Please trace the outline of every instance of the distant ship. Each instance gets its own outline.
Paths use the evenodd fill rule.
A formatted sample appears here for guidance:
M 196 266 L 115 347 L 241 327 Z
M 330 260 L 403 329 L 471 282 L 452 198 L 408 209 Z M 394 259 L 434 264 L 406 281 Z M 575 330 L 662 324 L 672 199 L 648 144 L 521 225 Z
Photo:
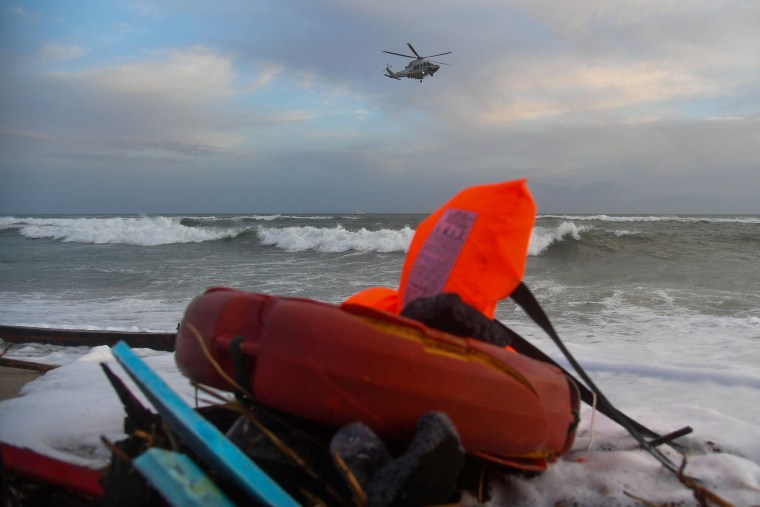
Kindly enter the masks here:
M 370 213 L 361 210 L 357 210 L 352 214 L 357 215 L 369 215 Z

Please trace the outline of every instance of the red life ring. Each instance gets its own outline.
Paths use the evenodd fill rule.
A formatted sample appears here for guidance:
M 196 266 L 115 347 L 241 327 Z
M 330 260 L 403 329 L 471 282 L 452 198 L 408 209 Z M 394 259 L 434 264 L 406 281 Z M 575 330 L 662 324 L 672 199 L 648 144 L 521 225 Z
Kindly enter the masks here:
M 392 313 L 360 305 L 345 304 L 340 307 L 312 300 L 270 296 L 223 288 L 212 288 L 193 300 L 186 311 L 177 336 L 176 361 L 181 371 L 192 380 L 222 389 L 233 390 L 230 382 L 217 372 L 204 352 L 204 346 L 230 378 L 237 375 L 231 345 L 238 336 L 248 388 L 258 403 L 311 420 L 337 426 L 362 421 L 383 438 L 402 439 L 413 435 L 417 418 L 429 411 L 444 411 L 455 424 L 467 452 L 484 458 L 524 469 L 540 470 L 572 446 L 579 409 L 578 389 L 558 368 L 477 340 L 450 335 Z

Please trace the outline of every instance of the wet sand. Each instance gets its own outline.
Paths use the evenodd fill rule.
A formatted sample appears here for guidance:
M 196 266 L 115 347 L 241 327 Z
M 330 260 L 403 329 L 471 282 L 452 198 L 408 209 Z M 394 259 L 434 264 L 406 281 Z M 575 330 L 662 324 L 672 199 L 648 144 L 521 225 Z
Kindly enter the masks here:
M 15 368 L 0 366 L 0 400 L 3 400 L 16 397 L 23 386 L 27 383 L 43 375 L 43 373 L 31 370 Z

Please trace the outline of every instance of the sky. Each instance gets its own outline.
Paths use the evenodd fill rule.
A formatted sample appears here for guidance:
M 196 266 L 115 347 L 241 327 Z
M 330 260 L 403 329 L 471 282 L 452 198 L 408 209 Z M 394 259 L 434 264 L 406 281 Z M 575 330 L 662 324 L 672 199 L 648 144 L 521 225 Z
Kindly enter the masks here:
M 526 178 L 540 213 L 760 213 L 760 2 L 753 0 L 573 0 L 372 1 L 354 0 L 104 1 L 0 0 L 0 214 L 61 213 L 246 213 L 277 212 L 431 212 L 464 186 Z M 407 41 L 422 55 L 453 52 L 435 59 L 447 63 L 431 79 L 395 81 L 382 75 L 387 64 L 400 71 L 410 60 L 381 51 L 408 53 Z

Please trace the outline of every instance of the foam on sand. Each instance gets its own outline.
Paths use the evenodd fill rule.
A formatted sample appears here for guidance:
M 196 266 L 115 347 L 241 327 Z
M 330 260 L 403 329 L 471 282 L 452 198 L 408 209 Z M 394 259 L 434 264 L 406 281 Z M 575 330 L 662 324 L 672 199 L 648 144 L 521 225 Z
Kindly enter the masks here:
M 633 439 L 619 426 L 600 414 L 592 415 L 592 409 L 585 406 L 573 449 L 544 473 L 534 477 L 506 476 L 490 483 L 491 505 L 529 506 L 536 505 L 633 506 L 642 504 L 637 498 L 656 504 L 696 505 L 692 492 L 652 457 L 638 447 Z M 0 402 L 0 440 L 74 463 L 97 468 L 108 463 L 109 453 L 100 442 L 101 434 L 114 441 L 123 437 L 123 408 L 100 367 L 101 362 L 107 362 L 144 403 L 148 404 L 114 360 L 108 347 L 97 347 L 26 385 L 20 397 Z M 682 427 L 686 423 L 694 427 L 694 433 L 680 440 L 687 450 L 687 473 L 701 480 L 705 486 L 737 506 L 757 505 L 760 494 L 760 427 L 730 417 L 711 409 L 687 405 L 671 405 L 638 409 L 630 415 L 658 431 L 665 432 Z M 193 389 L 176 368 L 173 354 L 139 349 L 138 354 L 189 403 L 193 403 Z M 679 465 L 682 457 L 671 450 L 663 449 Z

